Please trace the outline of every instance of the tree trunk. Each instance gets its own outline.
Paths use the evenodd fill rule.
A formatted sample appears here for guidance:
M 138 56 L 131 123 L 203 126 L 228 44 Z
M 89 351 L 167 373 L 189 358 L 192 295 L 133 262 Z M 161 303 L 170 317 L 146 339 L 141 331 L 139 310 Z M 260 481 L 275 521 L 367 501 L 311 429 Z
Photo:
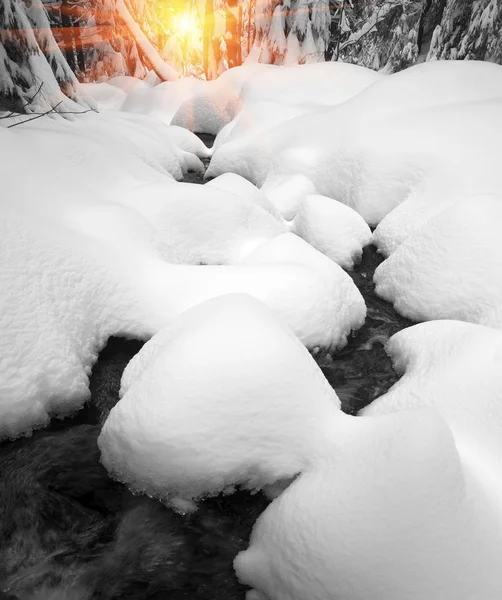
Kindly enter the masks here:
M 205 75 L 207 80 L 212 78 L 210 66 L 211 66 L 212 41 L 214 30 L 214 9 L 213 0 L 206 0 L 205 9 L 203 33 L 203 63 Z
M 240 37 L 238 23 L 238 14 L 239 10 L 238 5 L 238 0 L 227 0 L 226 9 L 226 34 L 225 36 L 227 49 L 228 63 L 229 67 L 234 67 L 240 64 L 239 52 L 240 46 Z

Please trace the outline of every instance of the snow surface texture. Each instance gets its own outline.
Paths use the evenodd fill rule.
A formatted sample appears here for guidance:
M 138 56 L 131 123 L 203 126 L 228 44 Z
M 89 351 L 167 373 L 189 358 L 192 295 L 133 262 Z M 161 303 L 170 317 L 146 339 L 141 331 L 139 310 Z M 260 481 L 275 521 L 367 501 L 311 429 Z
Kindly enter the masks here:
M 283 238 L 284 224 L 248 197 L 238 198 L 214 185 L 198 188 L 172 180 L 199 160 L 194 152 L 207 156 L 207 148 L 188 131 L 160 126 L 147 117 L 109 112 L 74 123 L 40 119 L 13 130 L 0 128 L 0 176 L 5 185 L 0 204 L 0 282 L 1 372 L 0 437 L 15 437 L 47 423 L 50 417 L 65 415 L 79 408 L 88 396 L 88 375 L 98 352 L 111 334 L 147 339 L 188 308 L 213 297 L 233 292 L 246 293 L 264 301 L 307 347 L 335 348 L 343 345 L 350 331 L 363 325 L 366 310 L 363 299 L 346 273 L 338 266 L 298 238 L 294 258 L 277 256 L 275 261 L 252 257 L 257 247 L 274 237 Z M 190 262 L 195 254 L 200 262 L 244 262 L 228 266 L 200 266 L 166 263 L 170 238 L 175 236 L 184 248 L 183 262 Z M 188 220 L 191 205 L 201 207 L 206 201 L 206 223 L 200 220 L 190 248 Z M 44 153 L 36 151 L 43 138 Z M 227 220 L 220 222 L 225 207 Z M 54 164 L 59 167 L 55 178 Z
M 311 462 L 324 444 L 328 424 L 339 415 L 339 400 L 308 351 L 263 303 L 245 295 L 226 295 L 203 303 L 185 312 L 171 325 L 154 336 L 134 358 L 124 372 L 120 401 L 111 411 L 99 439 L 103 463 L 115 477 L 130 484 L 132 488 L 166 500 L 178 496 L 186 501 L 232 489 L 238 484 L 252 490 L 295 476 Z
M 378 267 L 374 275 L 376 293 L 394 304 L 396 310 L 416 321 L 438 319 L 456 319 L 499 327 L 501 323 L 498 315 L 502 285 L 502 251 L 499 244 L 500 230 L 502 223 L 502 196 L 481 195 L 451 205 L 425 223 L 423 227 L 404 241 L 391 256 Z
M 485 180 L 492 182 L 498 176 L 502 150 L 498 141 L 502 131 L 502 67 L 486 63 L 449 61 L 423 64 L 390 76 L 383 77 L 343 104 L 323 109 L 291 119 L 256 136 L 237 137 L 217 147 L 206 175 L 210 178 L 229 171 L 239 174 L 264 189 L 270 179 L 303 175 L 311 181 L 317 193 L 336 199 L 356 209 L 369 224 L 376 224 L 429 178 L 441 181 L 440 173 L 461 187 L 464 182 L 473 191 L 487 191 Z M 466 156 L 470 165 L 466 169 Z
M 396 334 L 387 342 L 386 351 L 392 359 L 394 367 L 403 376 L 389 391 L 363 410 L 363 415 L 374 416 L 423 407 L 431 407 L 438 411 L 452 430 L 457 448 L 464 463 L 469 465 L 477 477 L 481 477 L 488 487 L 496 490 L 498 495 L 502 495 L 501 469 L 502 445 L 500 433 L 502 429 L 502 373 L 500 369 L 500 361 L 502 354 L 502 332 L 486 327 L 458 321 L 436 321 L 417 325 Z
M 450 429 L 434 410 L 423 409 L 374 418 L 342 417 L 332 422 L 334 446 L 331 456 L 311 470 L 304 472 L 262 513 L 253 530 L 249 549 L 239 554 L 234 563 L 239 580 L 255 589 L 247 594 L 248 600 L 359 600 L 367 598 L 378 600 L 472 600 L 476 598 L 495 600 L 500 597 L 502 575 L 497 566 L 502 544 L 502 519 L 499 496 L 471 466 L 461 461 Z M 500 461 L 497 476 L 500 481 Z

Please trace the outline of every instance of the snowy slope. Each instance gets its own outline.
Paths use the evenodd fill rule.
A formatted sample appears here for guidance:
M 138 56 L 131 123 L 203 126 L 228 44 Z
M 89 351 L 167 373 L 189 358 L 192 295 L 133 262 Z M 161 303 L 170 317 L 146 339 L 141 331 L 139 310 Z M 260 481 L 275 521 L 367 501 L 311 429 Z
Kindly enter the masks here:
M 234 563 L 239 580 L 255 589 L 247 594 L 248 600 L 359 600 L 369 598 L 377 600 L 473 600 L 477 598 L 496 600 L 500 594 L 502 575 L 497 566 L 502 544 L 502 518 L 499 493 L 485 483 L 481 474 L 460 460 L 451 431 L 442 418 L 431 409 L 423 409 L 374 418 L 341 418 L 334 421 L 334 449 L 329 459 L 299 476 L 260 516 L 253 530 L 249 549 L 239 554 Z

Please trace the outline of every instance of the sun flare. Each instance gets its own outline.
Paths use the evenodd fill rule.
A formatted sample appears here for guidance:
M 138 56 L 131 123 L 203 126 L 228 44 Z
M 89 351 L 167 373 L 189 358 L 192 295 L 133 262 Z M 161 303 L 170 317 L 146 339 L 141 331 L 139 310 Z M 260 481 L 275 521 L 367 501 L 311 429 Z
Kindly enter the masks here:
M 200 29 L 197 20 L 193 14 L 187 13 L 182 14 L 178 15 L 173 19 L 173 23 L 174 27 L 176 33 L 186 36 L 200 34 Z

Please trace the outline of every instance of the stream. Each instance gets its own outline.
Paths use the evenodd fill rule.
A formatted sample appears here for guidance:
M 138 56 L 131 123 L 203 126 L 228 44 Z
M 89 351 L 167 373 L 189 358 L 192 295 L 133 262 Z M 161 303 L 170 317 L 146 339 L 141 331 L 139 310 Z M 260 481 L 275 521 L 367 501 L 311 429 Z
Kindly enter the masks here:
M 111 480 L 100 463 L 97 439 L 102 424 L 117 401 L 122 373 L 127 364 L 143 345 L 140 341 L 112 337 L 100 354 L 90 376 L 91 398 L 74 418 L 52 421 L 50 426 L 28 437 L 0 444 L 0 591 L 0 599 L 74 600 L 99 599 L 244 600 L 245 589 L 236 579 L 232 566 L 236 554 L 247 547 L 251 529 L 269 501 L 261 494 L 238 493 L 204 500 L 195 514 L 184 516 L 176 514 L 156 501 L 143 496 L 134 496 L 123 485 Z M 373 246 L 364 248 L 362 260 L 350 274 L 365 299 L 368 314 L 365 325 L 351 337 L 346 347 L 334 356 L 323 356 L 318 364 L 342 401 L 342 409 L 352 415 L 389 389 L 398 379 L 384 350 L 384 344 L 390 336 L 413 323 L 398 315 L 391 306 L 375 295 L 371 276 L 382 259 Z M 201 174 L 190 174 L 184 181 L 201 182 Z M 210 146 L 211 136 L 200 137 Z

